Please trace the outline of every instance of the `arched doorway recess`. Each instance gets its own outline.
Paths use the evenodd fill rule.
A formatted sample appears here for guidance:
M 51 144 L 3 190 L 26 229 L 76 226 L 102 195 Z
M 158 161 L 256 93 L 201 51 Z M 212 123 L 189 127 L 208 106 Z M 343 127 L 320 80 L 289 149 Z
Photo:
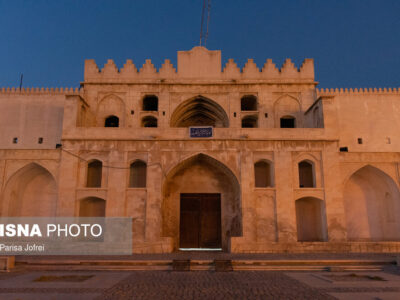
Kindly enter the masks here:
M 58 196 L 57 185 L 55 180 L 51 173 L 46 169 L 38 164 L 34 163 L 30 163 L 16 172 L 8 181 L 5 190 L 3 198 L 3 210 L 2 214 L 11 217 L 51 217 L 56 215 L 56 209 Z
M 192 248 L 217 248 L 212 240 L 202 242 L 202 234 L 207 235 L 206 239 L 216 235 L 216 232 L 205 232 L 209 228 L 214 228 L 220 221 L 220 247 L 225 251 L 230 251 L 230 236 L 242 236 L 242 222 L 240 188 L 237 178 L 229 168 L 217 160 L 205 154 L 198 154 L 187 159 L 180 163 L 167 174 L 163 186 L 163 199 L 162 208 L 163 224 L 162 228 L 163 236 L 173 238 L 174 250 L 190 246 L 193 241 L 183 240 L 184 236 L 191 237 L 196 241 L 196 236 L 200 235 L 197 246 Z M 218 215 L 218 205 L 220 205 L 219 219 L 213 217 Z
M 354 173 L 345 184 L 344 191 L 344 199 L 346 219 L 347 234 L 349 240 L 368 241 L 389 241 L 400 240 L 400 196 L 398 188 L 392 178 L 382 171 L 372 166 L 367 165 Z

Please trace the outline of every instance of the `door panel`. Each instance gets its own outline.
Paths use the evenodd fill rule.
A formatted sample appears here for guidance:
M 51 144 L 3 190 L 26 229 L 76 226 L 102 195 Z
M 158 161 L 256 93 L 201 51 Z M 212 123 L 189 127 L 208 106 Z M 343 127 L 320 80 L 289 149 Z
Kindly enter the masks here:
M 221 203 L 220 194 L 181 194 L 180 233 L 180 248 L 221 248 Z

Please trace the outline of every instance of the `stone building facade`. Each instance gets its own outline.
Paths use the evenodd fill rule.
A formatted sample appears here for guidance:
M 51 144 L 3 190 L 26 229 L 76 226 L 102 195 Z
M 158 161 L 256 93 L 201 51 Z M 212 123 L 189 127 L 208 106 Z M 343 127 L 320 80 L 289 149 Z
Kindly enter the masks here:
M 230 59 L 222 69 L 221 52 L 195 47 L 191 51 L 178 51 L 177 70 L 167 59 L 158 72 L 149 59 L 139 71 L 130 60 L 119 70 L 111 59 L 100 71 L 93 59 L 85 61 L 84 79 L 80 89 L 16 89 L 4 88 L 0 90 L 0 216 L 124 216 L 133 218 L 133 253 L 173 252 L 183 248 L 218 249 L 231 252 L 400 252 L 400 89 L 317 89 L 312 59 L 306 59 L 299 69 L 288 59 L 279 70 L 269 58 L 261 70 L 250 58 L 242 70 Z

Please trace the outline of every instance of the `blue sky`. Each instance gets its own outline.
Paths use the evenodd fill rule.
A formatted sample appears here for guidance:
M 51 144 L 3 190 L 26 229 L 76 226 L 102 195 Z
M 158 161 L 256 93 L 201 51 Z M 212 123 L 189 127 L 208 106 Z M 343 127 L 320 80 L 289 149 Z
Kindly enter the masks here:
M 112 0 L 0 0 L 0 87 L 18 86 L 20 74 L 24 73 L 24 86 L 34 87 L 77 87 L 83 79 L 83 66 L 85 58 L 93 58 L 101 68 L 109 58 L 113 58 L 119 68 L 127 59 L 132 59 L 138 68 L 149 57 L 158 68 L 167 57 L 176 67 L 176 51 L 190 49 L 199 43 L 201 11 L 203 0 Z M 242 67 L 248 58 L 253 58 L 260 69 L 267 58 L 272 58 L 279 68 L 286 58 L 291 58 L 298 67 L 304 58 L 315 58 L 316 80 L 320 82 L 319 87 L 400 87 L 400 1 L 396 0 L 270 0 L 224 0 L 212 0 L 210 30 L 206 48 L 222 50 L 223 65 L 231 57 Z

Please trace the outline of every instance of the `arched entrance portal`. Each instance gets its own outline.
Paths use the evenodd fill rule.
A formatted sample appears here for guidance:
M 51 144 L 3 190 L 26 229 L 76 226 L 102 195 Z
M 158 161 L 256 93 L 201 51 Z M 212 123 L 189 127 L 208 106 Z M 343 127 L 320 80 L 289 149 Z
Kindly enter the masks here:
M 392 178 L 382 171 L 372 166 L 365 166 L 353 174 L 347 182 L 344 189 L 344 199 L 348 240 L 355 240 L 380 241 L 400 240 L 400 196 L 398 188 Z
M 2 215 L 13 217 L 49 217 L 57 215 L 56 214 L 57 197 L 58 199 L 56 182 L 53 176 L 43 167 L 35 163 L 30 163 L 18 171 L 11 177 L 7 183 L 4 194 L 2 208 Z
M 163 215 L 163 236 L 172 237 L 174 242 L 174 249 L 185 248 L 221 248 L 225 251 L 230 251 L 230 236 L 242 236 L 242 225 L 240 187 L 236 177 L 229 168 L 212 157 L 202 154 L 198 154 L 182 162 L 170 171 L 164 182 L 162 211 Z

